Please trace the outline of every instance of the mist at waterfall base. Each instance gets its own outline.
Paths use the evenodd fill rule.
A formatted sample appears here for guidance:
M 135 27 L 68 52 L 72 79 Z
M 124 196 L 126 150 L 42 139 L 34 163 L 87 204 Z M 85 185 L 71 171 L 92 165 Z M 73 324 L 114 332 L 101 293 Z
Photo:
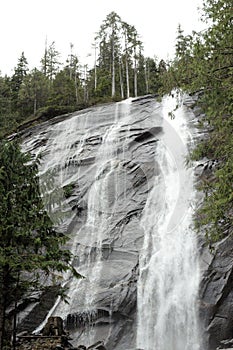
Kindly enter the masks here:
M 192 218 L 195 207 L 195 197 L 193 169 L 185 166 L 185 159 L 193 143 L 191 119 L 193 113 L 181 102 L 174 119 L 168 116 L 177 103 L 176 98 L 166 97 L 160 103 L 151 97 L 129 99 L 118 103 L 99 106 L 75 113 L 69 117 L 43 125 L 33 137 L 25 137 L 23 149 L 43 156 L 40 168 L 40 182 L 44 200 L 47 210 L 57 229 L 70 235 L 68 246 L 74 256 L 73 265 L 85 278 L 77 280 L 68 272 L 63 276 L 63 285 L 67 287 L 69 305 L 58 299 L 48 315 L 62 316 L 69 331 L 74 345 L 84 344 L 88 346 L 99 340 L 103 340 L 107 350 L 139 349 L 150 350 L 202 350 L 201 338 L 197 304 L 199 281 L 199 269 L 196 237 L 193 228 Z M 73 193 L 67 198 L 64 194 L 66 186 L 71 186 Z M 42 329 L 43 323 L 37 330 Z

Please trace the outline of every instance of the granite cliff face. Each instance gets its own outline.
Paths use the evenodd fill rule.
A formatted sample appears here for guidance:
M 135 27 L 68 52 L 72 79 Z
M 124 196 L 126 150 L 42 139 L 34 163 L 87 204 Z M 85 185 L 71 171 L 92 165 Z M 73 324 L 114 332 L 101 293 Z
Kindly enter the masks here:
M 57 229 L 67 233 L 70 238 L 69 247 L 74 255 L 73 265 L 86 278 L 76 281 L 69 274 L 64 277 L 70 299 L 69 306 L 57 300 L 50 314 L 62 317 L 72 337 L 74 346 L 82 344 L 89 346 L 99 340 L 103 340 L 107 350 L 137 349 L 137 285 L 139 273 L 139 256 L 144 242 L 144 230 L 140 223 L 141 216 L 149 195 L 154 185 L 155 178 L 161 175 L 161 167 L 155 156 L 158 143 L 164 133 L 162 105 L 151 97 L 95 107 L 71 115 L 58 117 L 42 124 L 28 129 L 22 133 L 22 145 L 23 149 L 42 156 L 40 170 L 41 188 L 48 211 Z M 203 322 L 201 329 L 205 328 L 206 349 L 215 350 L 223 338 L 231 338 L 232 326 L 232 286 L 233 248 L 231 239 L 227 238 L 219 244 L 214 254 L 209 253 L 202 240 L 200 244 L 202 272 L 202 278 L 200 292 L 201 318 Z M 187 115 L 187 122 L 197 140 L 200 136 L 194 129 L 199 112 L 189 108 L 194 102 L 190 99 L 185 99 L 185 108 Z M 197 179 L 204 164 L 199 164 Z M 181 187 L 184 194 L 186 189 Z
M 202 322 L 202 331 L 204 342 L 204 349 L 210 350 L 221 349 L 233 349 L 233 291 L 233 248 L 232 227 L 225 230 L 225 238 L 211 246 L 207 244 L 203 233 L 199 237 L 199 247 L 201 274 L 199 298 L 200 304 L 200 318 Z M 218 161 L 214 160 L 203 159 L 203 161 L 200 161 L 195 170 L 197 182 L 203 181 L 210 181 L 213 176 L 213 171 L 218 165 Z M 208 128 L 197 135 L 197 142 L 201 139 L 208 137 Z M 202 119 L 202 115 L 200 109 L 194 108 L 194 112 L 197 121 Z
M 216 349 L 217 347 L 230 349 L 233 342 L 226 342 L 227 346 L 224 346 L 223 340 L 228 340 L 233 338 L 233 241 L 232 236 L 228 236 L 214 247 L 214 249 L 212 253 L 206 251 L 203 255 L 203 260 L 206 267 L 203 274 L 200 289 L 200 306 L 201 318 L 204 324 L 204 337 L 206 340 L 206 344 L 210 350 Z
M 81 112 L 64 120 L 54 120 L 29 130 L 24 134 L 23 148 L 33 153 L 42 153 L 41 174 L 41 185 L 46 184 L 51 173 L 53 178 L 52 188 L 60 200 L 61 205 L 58 210 L 51 210 L 50 214 L 55 223 L 57 215 L 61 217 L 58 228 L 71 236 L 70 247 L 76 257 L 72 263 L 85 278 L 77 282 L 68 276 L 64 277 L 69 288 L 70 305 L 59 303 L 53 313 L 63 317 L 73 339 L 73 343 L 89 345 L 100 339 L 104 339 L 108 349 L 123 349 L 135 346 L 136 328 L 136 306 L 139 251 L 143 242 L 143 231 L 140 225 L 140 217 L 153 183 L 153 178 L 159 170 L 155 162 L 155 154 L 157 138 L 162 131 L 161 122 L 161 106 L 153 99 L 144 99 L 133 102 L 129 101 L 121 103 L 101 106 Z M 70 195 L 66 196 L 66 188 L 72 183 Z M 53 195 L 47 200 L 52 207 Z

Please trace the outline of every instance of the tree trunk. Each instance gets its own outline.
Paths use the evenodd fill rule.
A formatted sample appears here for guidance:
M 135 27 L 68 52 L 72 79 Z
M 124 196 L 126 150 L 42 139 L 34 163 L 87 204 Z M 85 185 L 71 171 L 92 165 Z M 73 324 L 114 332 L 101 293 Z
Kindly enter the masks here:
M 121 98 L 124 99 L 124 88 L 122 74 L 122 59 L 120 59 L 119 66 L 119 70 L 120 82 L 121 94 Z
M 15 307 L 13 318 L 13 325 L 12 340 L 12 346 L 13 350 L 16 350 L 16 341 L 17 325 L 17 301 L 15 301 L 14 309 Z
M 79 101 L 78 100 L 78 93 L 77 78 L 77 73 L 75 70 L 75 93 L 76 103 L 77 105 Z
M 125 62 L 126 66 L 126 82 L 127 94 L 127 98 L 131 97 L 130 96 L 129 80 L 129 76 L 128 61 L 128 54 L 126 54 L 126 64 Z
M 37 99 L 35 95 L 34 102 L 34 116 L 36 114 L 37 108 Z
M 16 343 L 17 325 L 17 308 L 18 304 L 17 295 L 17 291 L 19 287 L 20 277 L 20 272 L 18 272 L 17 277 L 16 287 L 14 295 L 15 295 L 14 307 L 13 322 L 12 339 L 12 344 L 13 350 L 16 350 Z
M 136 47 L 134 47 L 134 96 L 137 97 L 137 64 L 136 51 Z
M 96 56 L 96 52 L 97 48 L 96 43 L 94 49 L 95 49 L 95 53 L 94 60 L 95 60 L 94 65 L 94 89 L 96 92 L 97 86 L 97 71 Z
M 114 42 L 113 40 L 112 49 L 112 98 L 115 97 L 115 55 Z
M 147 62 L 145 62 L 145 78 L 146 90 L 146 94 L 150 93 L 149 92 L 149 67 L 147 67 Z
M 0 272 L 1 277 L 0 280 L 0 350 L 2 350 L 6 344 L 10 341 L 9 326 L 7 321 L 6 314 L 7 300 L 9 296 L 8 294 L 9 278 L 9 268 L 6 264 L 5 266 L 3 266 Z
M 136 98 L 137 96 L 137 70 L 135 67 L 134 72 L 134 94 Z
M 3 299 L 5 299 L 1 297 L 0 304 L 0 350 L 2 350 L 4 345 L 5 331 L 5 305 L 4 305 L 5 303 Z

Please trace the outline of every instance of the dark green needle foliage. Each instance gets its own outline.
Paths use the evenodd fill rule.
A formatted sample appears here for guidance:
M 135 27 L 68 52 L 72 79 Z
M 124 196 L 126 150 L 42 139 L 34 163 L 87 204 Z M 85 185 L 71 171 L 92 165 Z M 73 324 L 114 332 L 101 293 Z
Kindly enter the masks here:
M 44 209 L 39 188 L 39 181 L 37 173 L 38 169 L 38 162 L 31 159 L 30 155 L 22 153 L 19 146 L 16 142 L 10 142 L 2 141 L 0 144 L 0 238 L 1 242 L 0 249 L 0 322 L 1 350 L 7 341 L 13 330 L 12 321 L 17 312 L 17 304 L 23 295 L 27 294 L 36 289 L 39 289 L 47 276 L 55 283 L 55 275 L 72 268 L 70 264 L 71 254 L 69 251 L 62 248 L 67 240 L 66 236 L 55 231 L 51 221 Z M 7 317 L 6 309 L 13 305 L 14 309 L 13 316 Z
M 210 178 L 203 181 L 201 188 L 205 193 L 205 198 L 202 207 L 198 214 L 198 223 L 201 227 L 205 226 L 208 239 L 213 242 L 232 232 L 233 216 L 233 105 L 233 15 L 232 0 L 205 0 L 203 6 L 203 20 L 206 24 L 207 29 L 199 33 L 194 33 L 185 36 L 179 25 L 176 48 L 176 58 L 168 64 L 168 69 L 162 77 L 162 94 L 175 88 L 192 94 L 199 93 L 198 103 L 204 115 L 200 120 L 200 128 L 209 131 L 193 152 L 192 158 L 197 160 L 205 157 L 217 161 L 218 165 Z

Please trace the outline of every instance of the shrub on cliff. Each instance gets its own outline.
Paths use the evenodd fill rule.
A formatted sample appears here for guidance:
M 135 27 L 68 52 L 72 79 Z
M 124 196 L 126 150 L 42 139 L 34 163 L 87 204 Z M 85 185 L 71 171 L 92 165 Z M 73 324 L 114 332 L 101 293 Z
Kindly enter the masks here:
M 198 144 L 191 158 L 198 159 L 205 157 L 218 161 L 218 167 L 215 171 L 211 181 L 204 182 L 202 188 L 206 194 L 204 202 L 200 211 L 199 224 L 207 226 L 206 234 L 210 241 L 215 241 L 232 231 L 233 223 L 233 215 L 232 211 L 233 201 L 232 185 L 233 181 L 233 143 L 232 139 L 233 125 L 233 49 L 232 44 L 233 40 L 232 21 L 232 0 L 204 0 L 203 17 L 207 23 L 207 29 L 199 33 L 194 32 L 190 35 L 185 36 L 179 25 L 176 49 L 176 57 L 162 77 L 163 93 L 175 88 L 191 93 L 201 92 L 198 103 L 204 114 L 199 126 L 209 130 L 208 137 Z

